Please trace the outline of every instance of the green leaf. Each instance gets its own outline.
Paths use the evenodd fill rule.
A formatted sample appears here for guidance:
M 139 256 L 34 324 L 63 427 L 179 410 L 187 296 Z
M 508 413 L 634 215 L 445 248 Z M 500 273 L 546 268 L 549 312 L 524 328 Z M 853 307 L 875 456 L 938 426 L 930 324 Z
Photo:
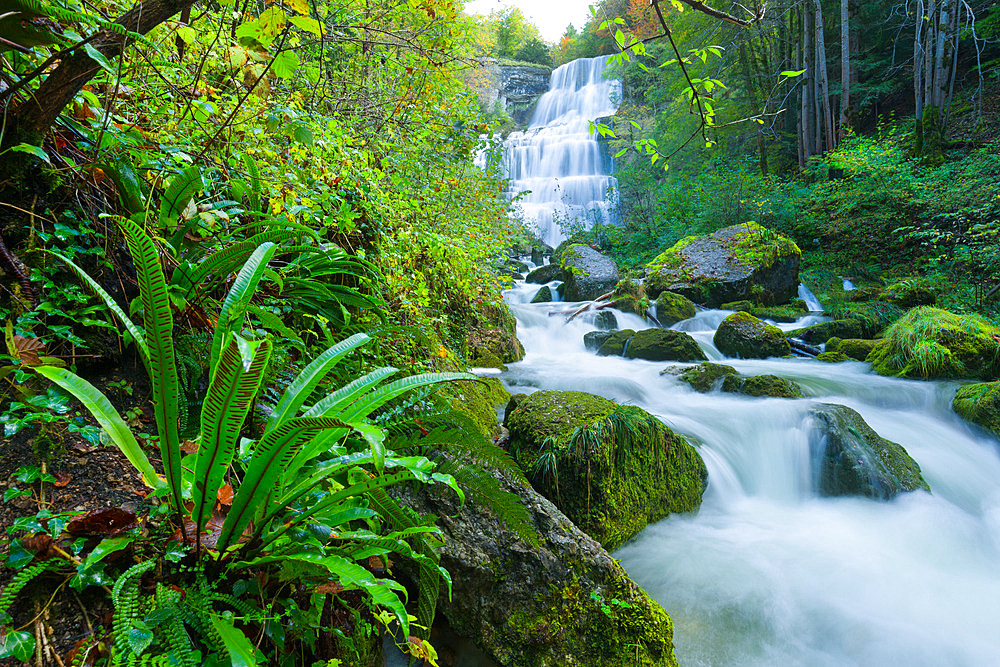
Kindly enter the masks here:
M 123 550 L 137 539 L 136 535 L 106 538 L 99 543 L 94 548 L 81 565 L 78 566 L 78 571 L 84 571 L 90 569 L 110 554 Z
M 296 52 L 291 50 L 287 50 L 282 52 L 275 57 L 272 64 L 272 70 L 277 77 L 285 79 L 291 79 L 299 65 L 299 58 Z
M 289 22 L 297 27 L 318 37 L 322 37 L 322 24 L 317 20 L 307 16 L 296 16 L 289 18 Z
M 98 389 L 84 379 L 65 369 L 48 366 L 33 367 L 34 371 L 54 382 L 80 400 L 130 462 L 142 475 L 146 484 L 154 488 L 161 488 L 164 484 L 158 477 L 128 426 L 108 400 Z
M 45 162 L 50 165 L 52 164 L 46 152 L 40 147 L 25 143 L 21 143 L 12 147 L 10 150 L 17 152 L 27 153 L 35 156 L 41 159 Z
M 24 567 L 34 559 L 35 553 L 24 548 L 20 539 L 15 539 L 10 542 L 8 554 L 6 561 L 6 565 L 11 568 L 17 570 Z
M 147 649 L 151 644 L 154 637 L 153 632 L 147 628 L 131 627 L 127 634 L 127 641 L 131 650 L 135 655 L 139 655 Z
M 84 42 L 84 49 L 90 58 L 97 62 L 103 69 L 113 75 L 117 73 L 110 63 L 110 61 L 91 44 L 88 42 Z
M 796 70 L 798 71 L 789 70 L 783 71 L 779 73 L 779 76 L 790 77 L 795 77 L 799 76 L 807 70 L 803 69 L 804 70 Z
M 210 618 L 213 626 L 221 638 L 230 658 L 232 667 L 255 667 L 257 663 L 255 658 L 254 647 L 243 632 L 234 627 L 232 620 L 212 614 Z
M 7 658 L 12 658 L 22 663 L 30 664 L 35 650 L 35 639 L 33 633 L 26 631 L 8 631 L 0 640 L 0 659 Z

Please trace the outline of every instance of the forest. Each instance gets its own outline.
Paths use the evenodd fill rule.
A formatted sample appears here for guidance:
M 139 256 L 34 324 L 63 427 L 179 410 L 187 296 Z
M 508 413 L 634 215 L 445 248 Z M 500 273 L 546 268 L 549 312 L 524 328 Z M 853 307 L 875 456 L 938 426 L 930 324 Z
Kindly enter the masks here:
M 715 0 L 599 0 L 555 42 L 513 5 L 476 15 L 454 0 L 0 0 L 0 513 L 0 664 L 213 666 L 941 664 L 989 665 L 1000 649 L 1000 520 L 1000 5 L 988 0 L 763 0 L 747 6 Z

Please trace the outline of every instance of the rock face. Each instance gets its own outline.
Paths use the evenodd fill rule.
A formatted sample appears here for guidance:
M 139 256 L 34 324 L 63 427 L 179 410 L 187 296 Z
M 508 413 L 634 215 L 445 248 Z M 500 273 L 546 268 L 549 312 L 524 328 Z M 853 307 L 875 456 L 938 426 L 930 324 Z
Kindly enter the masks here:
M 693 302 L 689 299 L 683 296 L 667 291 L 662 291 L 656 299 L 656 317 L 662 326 L 671 326 L 680 321 L 694 317 L 697 311 Z
M 525 279 L 527 283 L 544 284 L 556 280 L 563 280 L 563 272 L 559 264 L 550 264 L 540 266 L 527 274 Z
M 746 299 L 764 305 L 784 303 L 797 295 L 800 251 L 793 241 L 755 223 L 749 222 L 719 230 L 709 235 L 687 237 L 656 257 L 647 267 L 646 292 L 653 298 L 665 290 L 681 294 L 694 302 L 716 307 L 723 303 Z
M 538 491 L 554 502 L 582 529 L 607 548 L 613 549 L 632 537 L 649 523 L 675 512 L 685 512 L 698 508 L 707 482 L 707 470 L 696 450 L 650 414 L 635 406 L 621 406 L 600 397 L 580 392 L 541 391 L 530 395 L 509 415 L 510 451 Z
M 534 531 L 533 542 L 511 530 L 490 508 L 469 498 L 461 508 L 454 494 L 444 495 L 406 491 L 403 501 L 421 514 L 436 514 L 444 543 L 440 563 L 450 574 L 454 584 L 451 600 L 443 589 L 437 607 L 457 633 L 470 638 L 500 664 L 515 667 L 554 667 L 566 665 L 606 665 L 610 667 L 630 667 L 637 664 L 676 667 L 672 641 L 672 622 L 666 612 L 632 581 L 614 559 L 543 496 L 508 475 L 499 476 L 503 488 L 521 497 Z
M 730 366 L 708 362 L 704 362 L 696 366 L 690 367 L 672 366 L 661 371 L 661 375 L 668 374 L 677 374 L 678 379 L 691 385 L 693 389 L 701 393 L 706 393 L 715 388 L 717 384 L 721 386 L 721 382 L 725 377 L 738 375 L 737 371 Z
M 584 345 L 587 350 L 597 352 L 612 335 L 615 332 L 609 331 L 592 331 L 584 334 Z
M 551 72 L 550 68 L 543 66 L 505 64 L 491 58 L 480 59 L 474 78 L 470 82 L 478 96 L 481 108 L 486 112 L 498 110 L 508 113 L 518 125 L 525 125 L 529 122 L 538 98 L 548 90 Z
M 689 334 L 669 329 L 653 328 L 639 331 L 630 339 L 624 356 L 631 359 L 641 359 L 653 361 L 698 361 L 707 360 L 706 356 L 697 343 Z
M 921 473 L 919 465 L 911 458 L 902 446 L 879 436 L 856 411 L 843 405 L 819 404 L 810 411 L 818 426 L 812 441 L 813 455 L 821 457 L 818 486 L 820 494 L 827 496 L 858 495 L 878 499 L 890 499 L 901 493 L 919 489 L 930 490 Z
M 747 313 L 737 312 L 725 318 L 719 326 L 714 336 L 713 341 L 717 348 L 727 356 L 741 358 L 763 358 L 789 355 L 790 346 L 783 332 L 775 326 L 767 324 Z
M 739 393 L 756 397 L 797 398 L 804 397 L 800 386 L 794 382 L 778 376 L 768 374 L 756 376 L 744 377 L 737 375 L 728 374 L 723 378 L 722 388 L 723 392 Z
M 928 306 L 913 309 L 885 330 L 884 337 L 873 349 L 867 359 L 881 375 L 915 378 L 951 378 L 993 380 L 1000 374 L 1000 329 L 978 315 L 953 313 Z
M 565 286 L 564 296 L 567 301 L 579 301 L 592 300 L 612 291 L 619 282 L 620 278 L 614 261 L 586 245 L 576 244 L 568 247 L 562 254 L 560 265 L 564 272 Z
M 971 384 L 961 387 L 957 392 L 952 404 L 954 411 L 965 419 L 993 432 L 996 436 L 1000 436 L 1000 382 L 991 382 Z
M 546 285 L 543 285 L 534 296 L 531 300 L 531 303 L 546 303 L 552 301 L 552 296 L 550 288 Z
M 618 328 L 617 318 L 614 313 L 608 310 L 601 310 L 595 315 L 594 324 L 599 330 L 608 331 L 613 330 Z

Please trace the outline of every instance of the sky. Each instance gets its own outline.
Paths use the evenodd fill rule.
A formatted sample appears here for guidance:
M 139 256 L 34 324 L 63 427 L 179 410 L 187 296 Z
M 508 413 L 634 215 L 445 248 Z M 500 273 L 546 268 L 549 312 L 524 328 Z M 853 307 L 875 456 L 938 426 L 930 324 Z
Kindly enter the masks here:
M 492 11 L 512 6 L 518 7 L 525 16 L 540 29 L 543 38 L 550 42 L 557 42 L 562 36 L 568 24 L 572 23 L 578 29 L 582 27 L 589 15 L 588 7 L 595 0 L 468 0 L 465 5 L 465 11 L 470 14 L 488 14 Z

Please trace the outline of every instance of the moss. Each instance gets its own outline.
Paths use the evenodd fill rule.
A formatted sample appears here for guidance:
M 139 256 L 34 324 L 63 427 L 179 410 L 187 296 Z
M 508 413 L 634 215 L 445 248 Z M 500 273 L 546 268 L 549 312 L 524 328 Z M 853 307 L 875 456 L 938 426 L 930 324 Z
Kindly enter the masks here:
M 724 319 L 717 330 L 713 340 L 717 348 L 727 356 L 743 358 L 762 358 L 787 355 L 790 351 L 790 345 L 781 330 L 758 319 L 747 313 L 737 312 Z
M 684 296 L 667 291 L 662 291 L 656 299 L 656 317 L 662 326 L 671 326 L 680 321 L 694 317 L 697 311 L 694 303 Z
M 957 391 L 952 404 L 953 410 L 963 418 L 984 428 L 1000 436 L 1000 382 L 989 382 L 972 384 L 962 387 Z
M 767 319 L 778 322 L 794 322 L 809 313 L 802 300 L 797 299 L 790 304 L 779 306 L 757 306 L 752 301 L 744 300 L 722 304 L 720 309 L 748 313 L 760 319 Z
M 586 350 L 595 352 L 598 351 L 609 338 L 613 335 L 613 331 L 592 331 L 584 334 L 584 343 Z
M 672 513 L 689 511 L 699 507 L 707 479 L 707 470 L 696 449 L 650 414 L 635 406 L 620 406 L 599 397 L 579 392 L 542 391 L 531 395 L 509 416 L 510 451 L 538 491 L 555 503 L 575 524 L 608 549 L 613 549 L 631 538 L 650 522 L 661 519 Z
M 801 251 L 794 241 L 756 223 L 750 220 L 742 225 L 746 232 L 736 236 L 735 241 L 731 246 L 732 258 L 746 265 L 760 264 L 766 266 L 771 266 L 780 258 L 792 255 L 801 256 Z
M 680 367 L 671 367 L 662 371 L 660 375 L 676 372 L 680 381 L 688 383 L 695 390 L 701 393 L 706 393 L 712 390 L 720 380 L 729 375 L 738 375 L 737 370 L 730 366 L 708 362 L 704 362 L 696 366 L 686 368 Z
M 837 363 L 852 360 L 852 357 L 838 351 L 826 351 L 816 356 L 816 360 L 831 363 Z
M 639 331 L 629 340 L 624 356 L 631 359 L 641 359 L 655 361 L 698 361 L 707 359 L 697 342 L 688 334 L 683 332 L 659 328 L 652 328 Z
M 825 351 L 831 352 L 838 351 L 839 347 L 844 339 L 835 336 L 828 339 L 825 343 Z
M 631 338 L 635 335 L 635 331 L 630 329 L 615 331 L 600 347 L 597 354 L 600 356 L 620 356 L 624 353 L 626 346 Z
M 547 285 L 543 285 L 534 296 L 531 300 L 531 303 L 546 303 L 552 301 L 552 296 L 551 289 Z
M 884 301 L 867 301 L 867 302 L 839 305 L 828 310 L 828 314 L 838 320 L 852 320 L 858 323 L 859 333 L 858 338 L 871 338 L 880 334 L 883 330 L 902 316 L 904 311 L 897 305 Z
M 726 375 L 723 380 L 722 389 L 725 392 L 739 393 L 755 397 L 802 398 L 803 394 L 801 388 L 795 382 L 773 375 L 766 374 L 757 376 L 743 377 L 736 375 Z
M 644 317 L 646 312 L 649 307 L 649 301 L 646 297 L 642 284 L 628 279 L 624 279 L 619 282 L 612 293 L 611 298 L 614 302 L 614 307 L 619 310 Z
M 975 314 L 957 314 L 927 306 L 913 309 L 886 330 L 883 340 L 873 348 L 867 359 L 881 375 L 915 378 L 928 378 L 993 379 L 1000 370 L 1000 330 L 987 320 Z
M 869 339 L 845 339 L 840 341 L 834 350 L 830 350 L 830 341 L 827 341 L 827 350 L 839 352 L 855 360 L 864 361 L 878 342 L 877 340 Z
M 889 285 L 882 290 L 880 298 L 903 308 L 909 308 L 924 305 L 934 305 L 936 301 L 936 295 L 929 285 L 929 281 L 919 278 L 908 278 Z
M 855 320 L 832 320 L 785 332 L 786 337 L 800 338 L 812 344 L 818 344 L 826 342 L 831 338 L 860 338 L 864 334 L 861 325 Z
M 668 269 L 678 269 L 682 267 L 686 261 L 681 251 L 702 237 L 695 235 L 682 238 L 670 248 L 663 252 L 646 265 L 651 272 L 658 272 L 665 268 Z
M 453 407 L 471 417 L 477 428 L 484 436 L 492 438 L 499 432 L 499 425 L 497 417 L 497 408 L 510 400 L 511 396 L 498 378 L 482 378 L 474 382 L 455 383 L 455 387 L 450 387 L 444 391 Z

